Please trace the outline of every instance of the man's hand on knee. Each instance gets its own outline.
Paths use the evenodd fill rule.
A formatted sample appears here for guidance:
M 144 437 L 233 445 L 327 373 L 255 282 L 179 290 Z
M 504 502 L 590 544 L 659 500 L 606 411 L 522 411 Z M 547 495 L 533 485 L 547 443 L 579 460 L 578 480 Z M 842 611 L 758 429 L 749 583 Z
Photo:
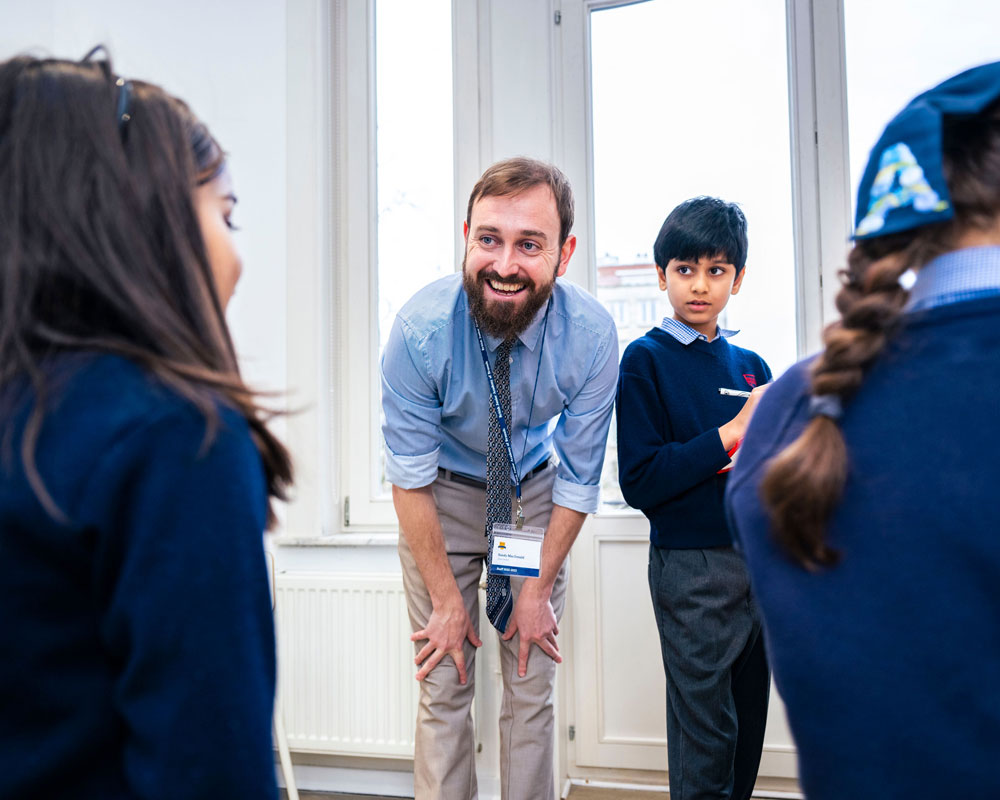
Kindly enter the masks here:
M 527 672 L 527 664 L 531 645 L 536 644 L 557 663 L 562 663 L 556 638 L 559 631 L 557 621 L 548 594 L 536 589 L 537 583 L 526 580 L 522 588 L 506 631 L 502 637 L 504 641 L 509 641 L 515 634 L 520 633 L 518 666 L 518 675 L 523 678 Z
M 476 633 L 460 594 L 454 599 L 435 607 L 425 628 L 411 635 L 411 642 L 427 640 L 427 644 L 419 651 L 414 662 L 419 668 L 415 679 L 422 680 L 435 668 L 445 655 L 450 655 L 454 661 L 458 671 L 460 683 L 464 685 L 467 681 L 464 647 L 466 638 L 476 647 L 483 645 Z

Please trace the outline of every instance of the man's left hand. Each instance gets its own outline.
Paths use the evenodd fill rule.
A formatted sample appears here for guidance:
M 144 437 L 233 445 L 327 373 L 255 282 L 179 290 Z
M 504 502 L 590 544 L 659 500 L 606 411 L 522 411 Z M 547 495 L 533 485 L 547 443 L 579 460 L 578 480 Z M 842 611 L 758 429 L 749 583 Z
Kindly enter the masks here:
M 536 644 L 557 663 L 562 662 L 556 639 L 559 630 L 555 614 L 550 601 L 549 593 L 537 588 L 538 580 L 526 579 L 519 594 L 513 613 L 502 639 L 508 642 L 515 634 L 520 633 L 518 668 L 518 675 L 523 678 L 526 674 L 529 652 L 532 644 Z

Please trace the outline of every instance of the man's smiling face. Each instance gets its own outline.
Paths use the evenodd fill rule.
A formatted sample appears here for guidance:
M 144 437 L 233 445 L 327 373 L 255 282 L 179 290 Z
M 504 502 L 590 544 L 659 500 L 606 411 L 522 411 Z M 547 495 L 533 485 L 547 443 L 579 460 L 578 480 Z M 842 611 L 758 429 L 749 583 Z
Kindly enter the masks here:
M 556 277 L 563 274 L 575 247 L 575 237 L 571 236 L 559 247 L 560 221 L 554 196 L 548 185 L 540 184 L 513 195 L 481 197 L 473 206 L 469 221 L 464 224 L 466 248 L 463 264 L 463 279 L 473 316 L 485 332 L 500 339 L 512 338 L 524 330 L 551 295 Z

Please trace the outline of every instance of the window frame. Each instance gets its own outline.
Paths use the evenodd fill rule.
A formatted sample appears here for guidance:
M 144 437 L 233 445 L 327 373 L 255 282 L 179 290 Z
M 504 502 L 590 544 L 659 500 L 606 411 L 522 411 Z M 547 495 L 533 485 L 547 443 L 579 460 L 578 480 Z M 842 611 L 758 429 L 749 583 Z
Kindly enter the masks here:
M 286 418 L 286 437 L 297 456 L 296 500 L 286 508 L 282 541 L 310 543 L 324 537 L 345 544 L 394 543 L 398 526 L 390 498 L 377 498 L 379 417 L 380 413 L 377 344 L 374 3 L 378 0 L 288 0 L 289 71 L 286 80 L 290 109 L 288 130 L 289 218 L 310 236 L 288 236 L 288 363 L 289 408 L 300 410 Z M 800 357 L 820 348 L 822 327 L 837 316 L 833 305 L 851 228 L 843 6 L 842 0 L 786 0 L 798 345 Z M 597 288 L 593 192 L 593 137 L 590 125 L 590 11 L 646 0 L 550 0 L 550 140 L 538 143 L 567 174 L 577 199 L 575 232 L 579 245 L 565 277 L 593 293 Z M 492 70 L 491 17 L 497 12 L 488 0 L 452 1 L 455 183 L 455 270 L 459 269 L 464 247 L 458 232 L 470 188 L 495 154 L 493 131 L 494 82 L 503 78 Z
M 850 178 L 847 142 L 846 75 L 842 0 L 786 0 L 786 49 L 788 65 L 790 145 L 795 266 L 797 356 L 801 358 L 821 347 L 823 327 L 837 317 L 834 301 L 839 285 L 837 274 L 845 262 L 850 230 Z M 559 9 L 560 24 L 553 49 L 557 79 L 554 116 L 558 155 L 577 196 L 577 254 L 567 276 L 596 295 L 597 284 L 596 253 L 594 242 L 594 149 L 591 98 L 591 14 L 595 11 L 631 5 L 648 0 L 560 0 Z M 597 513 L 603 516 L 620 516 L 628 510 L 611 509 Z
M 333 420 L 331 462 L 320 474 L 330 499 L 321 534 L 338 534 L 340 540 L 373 543 L 395 541 L 397 523 L 390 495 L 379 494 L 380 417 L 381 413 L 378 355 L 378 305 L 377 256 L 375 0 L 333 0 L 331 5 L 330 58 L 333 142 L 332 196 L 333 246 L 331 310 L 321 328 L 331 357 L 333 380 L 326 395 L 326 415 Z M 463 248 L 458 225 L 464 214 L 464 194 L 480 174 L 483 94 L 480 90 L 481 42 L 489 35 L 480 12 L 486 0 L 452 3 L 454 187 L 455 269 L 459 269 Z
M 838 287 L 837 274 L 845 260 L 850 230 L 850 199 L 844 47 L 843 6 L 841 0 L 786 0 L 786 13 L 792 189 L 796 262 L 797 350 L 799 358 L 820 348 L 822 327 L 837 316 L 833 302 Z M 578 243 L 574 279 L 592 292 L 596 290 L 593 185 L 593 132 L 591 126 L 590 26 L 591 12 L 630 5 L 648 0 L 563 0 L 559 3 L 561 20 L 556 48 L 559 71 L 555 117 L 560 157 L 578 199 L 576 232 Z

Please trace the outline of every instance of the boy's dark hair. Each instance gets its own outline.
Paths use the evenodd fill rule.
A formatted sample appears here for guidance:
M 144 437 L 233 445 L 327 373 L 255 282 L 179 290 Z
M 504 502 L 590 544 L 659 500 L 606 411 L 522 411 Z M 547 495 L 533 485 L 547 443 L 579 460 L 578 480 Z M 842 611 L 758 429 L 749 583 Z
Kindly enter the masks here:
M 738 205 L 714 197 L 701 196 L 684 201 L 672 210 L 661 227 L 654 244 L 654 257 L 656 265 L 665 270 L 671 259 L 692 260 L 721 256 L 734 265 L 738 275 L 745 266 L 748 246 L 746 218 Z

